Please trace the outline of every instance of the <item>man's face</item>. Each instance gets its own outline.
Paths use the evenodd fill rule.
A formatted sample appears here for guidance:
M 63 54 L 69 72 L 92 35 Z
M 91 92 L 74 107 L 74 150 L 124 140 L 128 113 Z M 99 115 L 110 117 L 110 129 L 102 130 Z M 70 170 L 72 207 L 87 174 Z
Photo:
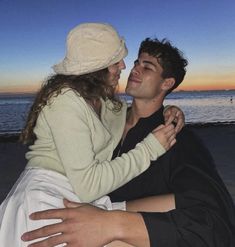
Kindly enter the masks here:
M 131 71 L 128 80 L 126 88 L 126 93 L 136 98 L 149 99 L 153 99 L 159 95 L 162 91 L 161 87 L 164 80 L 161 75 L 163 71 L 163 70 L 157 59 L 155 57 L 151 56 L 147 53 L 141 53 L 137 60 L 135 61 L 134 66 Z
M 119 81 L 120 77 L 121 71 L 126 68 L 124 60 L 122 60 L 108 67 L 108 70 L 109 72 L 107 80 L 108 84 L 114 87 L 116 87 Z

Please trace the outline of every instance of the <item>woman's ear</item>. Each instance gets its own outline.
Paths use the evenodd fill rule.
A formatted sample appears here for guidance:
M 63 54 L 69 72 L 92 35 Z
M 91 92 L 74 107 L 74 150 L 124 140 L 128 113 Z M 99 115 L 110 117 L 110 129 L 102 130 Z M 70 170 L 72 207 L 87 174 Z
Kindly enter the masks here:
M 162 90 L 167 91 L 171 89 L 174 85 L 175 84 L 175 80 L 172 76 L 171 78 L 168 78 L 164 79 L 163 83 L 162 84 Z

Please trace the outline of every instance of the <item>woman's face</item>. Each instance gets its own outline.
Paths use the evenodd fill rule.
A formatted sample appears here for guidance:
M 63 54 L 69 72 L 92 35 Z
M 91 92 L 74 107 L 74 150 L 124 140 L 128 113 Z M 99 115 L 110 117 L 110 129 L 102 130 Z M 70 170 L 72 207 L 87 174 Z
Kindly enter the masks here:
M 125 69 L 126 67 L 124 60 L 122 58 L 122 60 L 108 67 L 109 74 L 108 75 L 107 80 L 108 84 L 114 87 L 118 85 L 118 82 L 120 78 L 121 70 Z

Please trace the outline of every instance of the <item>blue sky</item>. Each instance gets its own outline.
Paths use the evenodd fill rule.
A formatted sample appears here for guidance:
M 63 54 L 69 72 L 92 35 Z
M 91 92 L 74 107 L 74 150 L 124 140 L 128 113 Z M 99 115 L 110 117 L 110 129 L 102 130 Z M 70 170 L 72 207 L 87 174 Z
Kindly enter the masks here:
M 83 22 L 106 22 L 113 25 L 125 39 L 130 53 L 126 59 L 127 69 L 121 81 L 125 81 L 137 53 L 139 43 L 146 37 L 168 38 L 175 45 L 183 51 L 189 62 L 187 77 L 182 85 L 182 89 L 192 86 L 196 89 L 211 88 L 235 88 L 235 16 L 234 12 L 235 6 L 235 0 L 193 0 L 170 0 L 161 1 L 155 0 L 144 1 L 132 0 L 120 1 L 104 0 L 95 1 L 89 0 L 62 0 L 17 0 L 0 0 L 0 91 L 19 90 L 23 86 L 29 90 L 38 86 L 47 75 L 52 73 L 51 66 L 63 58 L 65 51 L 65 42 L 66 36 L 70 29 Z

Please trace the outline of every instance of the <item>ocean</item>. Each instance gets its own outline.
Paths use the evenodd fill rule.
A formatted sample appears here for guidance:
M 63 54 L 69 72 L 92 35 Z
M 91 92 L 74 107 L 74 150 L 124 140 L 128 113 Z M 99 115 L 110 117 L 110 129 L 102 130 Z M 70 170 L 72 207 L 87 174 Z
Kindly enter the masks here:
M 222 90 L 220 91 L 180 91 L 174 92 L 167 96 L 164 105 L 177 105 L 184 111 L 185 115 L 186 123 L 193 124 L 222 123 L 235 123 L 235 90 Z M 12 94 L 0 94 L 0 134 L 11 133 L 18 133 L 23 128 L 26 118 L 31 105 L 34 99 L 34 95 L 30 95 L 24 94 L 20 95 Z M 119 96 L 130 104 L 132 99 L 128 95 L 122 94 Z

